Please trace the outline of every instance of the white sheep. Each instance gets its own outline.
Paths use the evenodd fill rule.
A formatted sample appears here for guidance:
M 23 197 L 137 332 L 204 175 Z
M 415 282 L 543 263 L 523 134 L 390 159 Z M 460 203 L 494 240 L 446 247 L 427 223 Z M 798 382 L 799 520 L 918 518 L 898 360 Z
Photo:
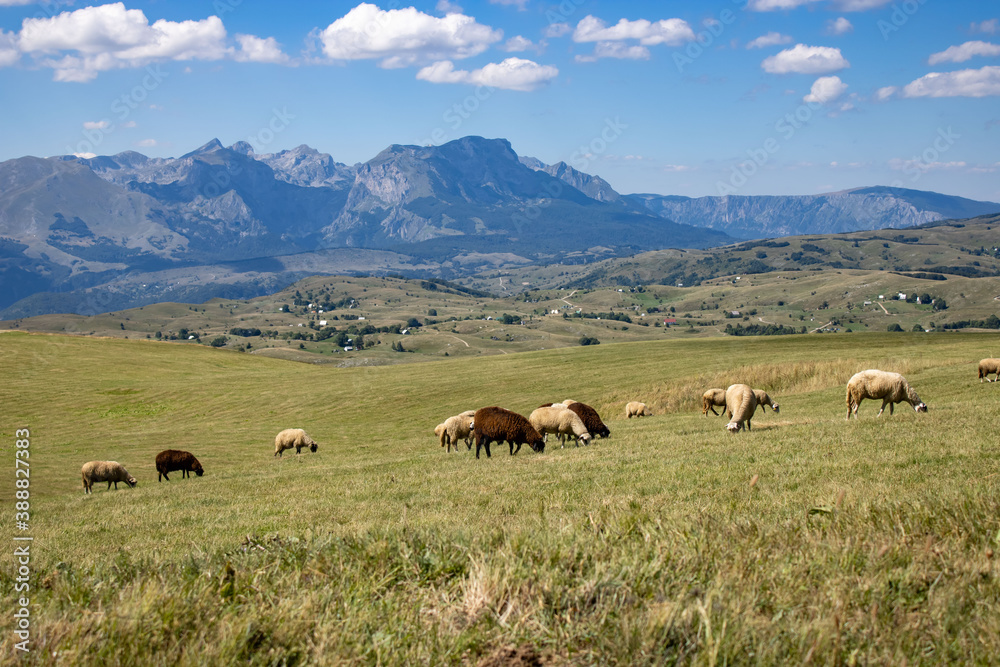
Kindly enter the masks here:
M 756 393 L 747 385 L 743 384 L 733 384 L 726 391 L 726 410 L 732 417 L 726 427 L 729 432 L 735 433 L 742 429 L 745 423 L 748 431 L 750 430 L 750 422 L 757 405 Z
M 92 493 L 92 487 L 95 482 L 108 482 L 109 491 L 113 482 L 117 491 L 117 482 L 123 482 L 134 488 L 138 483 L 118 461 L 91 461 L 84 464 L 81 469 L 83 485 L 86 493 Z
M 648 408 L 644 402 L 633 401 L 626 404 L 626 417 L 630 419 L 632 417 L 651 416 L 651 412 L 648 411 Z
M 723 408 L 722 414 L 726 414 L 726 390 L 719 388 L 713 388 L 704 392 L 702 396 L 703 414 L 707 417 L 707 413 L 710 409 L 714 415 L 718 415 L 714 408 L 719 407 Z
M 310 451 L 316 452 L 318 448 L 317 443 L 302 429 L 285 429 L 278 433 L 275 438 L 275 447 L 274 456 L 279 457 L 283 457 L 283 451 L 287 449 L 295 448 L 296 454 L 300 454 L 302 448 L 308 447 Z
M 927 407 L 908 383 L 903 376 L 897 373 L 883 371 L 875 369 L 870 369 L 854 374 L 847 384 L 846 399 L 848 409 L 847 420 L 853 415 L 858 418 L 857 412 L 863 399 L 882 399 L 883 403 L 877 416 L 881 416 L 887 404 L 890 408 L 890 414 L 892 414 L 894 404 L 905 401 L 911 404 L 916 412 L 927 412 Z
M 754 389 L 754 391 L 758 404 L 763 410 L 767 407 L 771 407 L 774 412 L 780 412 L 780 406 L 770 398 L 766 391 L 759 389 Z
M 541 407 L 536 409 L 529 415 L 528 420 L 534 429 L 544 437 L 549 433 L 555 433 L 560 440 L 565 436 L 572 436 L 583 441 L 585 445 L 589 444 L 591 436 L 582 420 L 576 413 L 564 406 L 557 404 L 549 407 Z
M 438 436 L 442 447 L 446 446 L 449 453 L 453 444 L 457 452 L 459 439 L 466 441 L 467 449 L 471 449 L 472 437 L 474 426 L 474 409 L 448 418 L 439 426 L 444 428 L 439 432 L 436 427 L 435 432 Z
M 1000 381 L 1000 359 L 994 358 L 985 358 L 980 361 L 978 367 L 979 378 L 982 384 L 984 377 L 987 382 L 993 382 Z M 992 373 L 996 374 L 996 378 L 991 381 L 988 376 L 988 375 Z

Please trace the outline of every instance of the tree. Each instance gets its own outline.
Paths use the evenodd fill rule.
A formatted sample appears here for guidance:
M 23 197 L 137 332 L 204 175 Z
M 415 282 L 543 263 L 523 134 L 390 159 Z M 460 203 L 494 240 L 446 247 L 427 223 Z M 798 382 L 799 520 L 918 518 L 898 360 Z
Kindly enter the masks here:
M 897 323 L 893 323 L 887 327 L 887 331 L 890 332 L 902 332 L 903 330 L 899 324 Z
M 211 346 L 216 348 L 225 346 L 227 340 L 225 336 L 218 336 L 210 342 Z
M 913 332 L 924 332 L 923 326 L 918 323 L 914 325 L 912 329 Z
M 438 313 L 437 313 L 436 309 L 432 308 L 427 310 L 427 315 L 429 316 L 436 317 Z
M 592 337 L 588 337 L 584 336 L 579 340 L 579 344 L 583 346 L 590 345 L 599 345 L 600 341 L 596 338 Z

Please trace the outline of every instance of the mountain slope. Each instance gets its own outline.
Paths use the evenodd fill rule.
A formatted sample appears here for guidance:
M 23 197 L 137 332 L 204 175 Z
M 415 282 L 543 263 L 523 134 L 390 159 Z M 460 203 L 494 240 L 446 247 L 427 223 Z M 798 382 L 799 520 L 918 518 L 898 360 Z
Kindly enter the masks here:
M 904 228 L 944 219 L 961 218 L 1000 212 L 1000 204 L 976 201 L 937 193 L 885 187 L 870 187 L 820 195 L 800 196 L 731 196 L 694 198 L 648 194 L 633 194 L 626 198 L 645 207 L 652 212 L 679 223 L 716 229 L 741 238 L 769 238 L 799 234 L 828 234 L 888 228 Z

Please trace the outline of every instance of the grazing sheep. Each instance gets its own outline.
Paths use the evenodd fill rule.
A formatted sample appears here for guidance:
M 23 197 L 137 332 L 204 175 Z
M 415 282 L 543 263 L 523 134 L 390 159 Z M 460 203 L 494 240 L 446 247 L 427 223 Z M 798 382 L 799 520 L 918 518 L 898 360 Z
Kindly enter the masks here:
M 517 413 L 495 406 L 478 409 L 473 418 L 476 443 L 476 456 L 478 460 L 481 448 L 485 447 L 487 458 L 491 457 L 490 444 L 494 442 L 501 442 L 506 441 L 510 447 L 510 454 L 514 455 L 521 448 L 522 444 L 528 444 L 535 451 L 539 453 L 543 452 L 545 444 L 543 438 L 525 417 Z M 513 449 L 516 443 L 517 449 Z
M 779 404 L 773 401 L 769 396 L 766 391 L 759 389 L 754 389 L 754 391 L 758 404 L 763 410 L 767 407 L 770 407 L 776 413 L 780 412 Z
M 155 466 L 158 472 L 158 482 L 165 478 L 169 482 L 168 472 L 180 470 L 182 473 L 182 478 L 190 477 L 190 472 L 194 472 L 199 477 L 204 474 L 203 468 L 199 461 L 189 452 L 180 450 L 164 450 L 157 455 L 155 459 Z
M 610 431 L 604 423 L 595 409 L 588 405 L 574 401 L 569 403 L 567 407 L 579 416 L 590 434 L 602 438 L 610 437 Z
M 995 382 L 1000 381 L 1000 359 L 994 358 L 985 358 L 980 361 L 978 367 L 979 378 L 982 384 L 984 377 L 987 382 Z M 991 381 L 988 376 L 988 375 L 992 373 L 996 374 L 995 379 Z
M 435 435 L 441 442 L 441 446 L 444 446 L 444 440 L 446 431 L 446 427 L 444 423 L 441 423 L 436 426 L 434 430 Z
M 747 385 L 743 384 L 733 384 L 726 391 L 726 410 L 732 417 L 726 428 L 731 433 L 735 433 L 742 429 L 745 423 L 748 431 L 750 430 L 750 422 L 757 405 L 756 393 Z
M 473 420 L 475 411 L 467 411 L 460 414 L 446 419 L 442 426 L 444 427 L 443 432 L 439 433 L 440 443 L 442 447 L 446 446 L 449 453 L 453 444 L 457 452 L 458 450 L 458 443 L 461 438 L 466 442 L 468 449 L 471 449 L 471 439 L 473 427 Z
M 906 401 L 912 406 L 916 412 L 927 412 L 928 408 L 901 374 L 873 369 L 869 369 L 855 374 L 847 383 L 846 400 L 848 409 L 847 420 L 853 414 L 856 419 L 859 407 L 863 399 L 882 399 L 883 402 L 877 416 L 881 416 L 887 404 L 892 415 L 895 403 Z
M 113 482 L 117 491 L 117 482 L 123 482 L 134 488 L 138 483 L 118 461 L 91 461 L 84 464 L 81 469 L 82 480 L 86 493 L 92 493 L 92 487 L 95 482 L 108 482 L 109 491 Z
M 302 448 L 307 447 L 313 452 L 317 451 L 318 447 L 317 443 L 302 429 L 285 429 L 277 434 L 275 438 L 275 449 L 274 456 L 279 457 L 283 457 L 283 451 L 287 449 L 295 448 L 296 454 L 300 454 Z
M 633 401 L 626 404 L 626 417 L 630 419 L 632 417 L 651 416 L 651 412 L 648 411 L 648 408 L 644 402 Z
M 573 411 L 561 405 L 555 405 L 548 407 L 541 407 L 534 410 L 528 418 L 529 423 L 544 437 L 547 433 L 555 433 L 559 436 L 566 435 L 572 435 L 583 441 L 585 445 L 589 444 L 591 436 L 580 417 Z
M 719 388 L 713 388 L 706 391 L 702 396 L 703 410 L 703 414 L 707 417 L 707 413 L 710 409 L 714 415 L 718 415 L 714 408 L 719 407 L 723 408 L 722 414 L 726 413 L 726 390 Z

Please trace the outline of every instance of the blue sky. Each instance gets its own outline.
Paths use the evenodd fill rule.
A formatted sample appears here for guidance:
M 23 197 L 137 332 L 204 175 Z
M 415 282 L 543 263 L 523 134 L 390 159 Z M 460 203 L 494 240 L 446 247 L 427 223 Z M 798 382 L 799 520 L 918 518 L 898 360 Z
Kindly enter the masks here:
M 507 138 L 516 152 L 552 163 L 560 160 L 606 179 L 619 191 L 697 196 L 727 194 L 809 194 L 870 185 L 895 185 L 1000 202 L 1000 3 L 945 0 L 714 0 L 687 2 L 489 0 L 265 3 L 252 0 L 144 1 L 102 4 L 0 0 L 0 117 L 6 130 L 0 143 L 0 158 L 136 150 L 150 156 L 179 156 L 217 136 L 226 145 L 246 139 L 262 154 L 307 144 L 347 164 L 368 160 L 389 144 L 436 144 L 468 135 Z

